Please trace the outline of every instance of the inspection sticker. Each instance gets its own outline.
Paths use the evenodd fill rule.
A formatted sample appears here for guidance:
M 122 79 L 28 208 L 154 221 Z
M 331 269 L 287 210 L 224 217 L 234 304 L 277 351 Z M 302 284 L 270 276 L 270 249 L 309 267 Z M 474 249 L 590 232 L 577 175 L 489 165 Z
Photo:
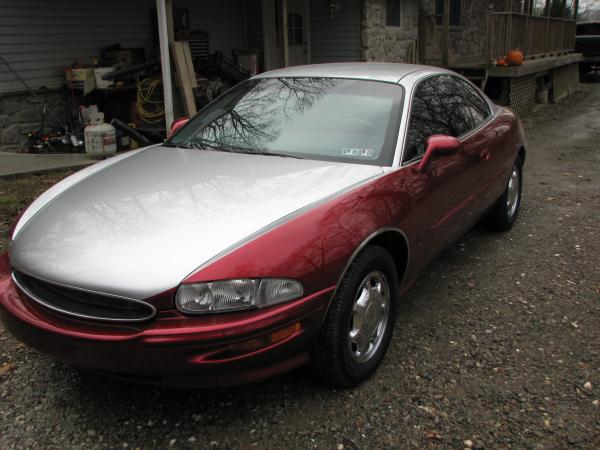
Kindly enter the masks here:
M 343 148 L 342 151 L 342 155 L 345 156 L 351 156 L 372 157 L 373 155 L 373 149 L 365 148 Z

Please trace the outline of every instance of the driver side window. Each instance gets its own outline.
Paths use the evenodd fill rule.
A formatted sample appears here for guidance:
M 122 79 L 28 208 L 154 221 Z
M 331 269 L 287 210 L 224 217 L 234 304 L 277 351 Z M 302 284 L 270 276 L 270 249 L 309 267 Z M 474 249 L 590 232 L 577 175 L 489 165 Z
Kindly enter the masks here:
M 455 78 L 449 75 L 438 75 L 424 79 L 417 87 L 413 99 L 404 155 L 405 162 L 424 155 L 427 137 L 437 134 L 448 135 L 458 137 L 466 133 L 474 127 L 472 116 L 466 114 L 465 104 L 462 91 L 459 87 Z

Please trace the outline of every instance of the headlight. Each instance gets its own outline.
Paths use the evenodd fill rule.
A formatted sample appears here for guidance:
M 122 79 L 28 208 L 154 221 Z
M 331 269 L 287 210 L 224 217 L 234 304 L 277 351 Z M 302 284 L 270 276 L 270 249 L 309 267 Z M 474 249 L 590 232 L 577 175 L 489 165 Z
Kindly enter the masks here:
M 238 279 L 203 283 L 180 285 L 176 295 L 176 306 L 182 313 L 197 314 L 230 311 L 270 306 L 298 298 L 303 295 L 303 287 L 300 282 L 288 279 Z

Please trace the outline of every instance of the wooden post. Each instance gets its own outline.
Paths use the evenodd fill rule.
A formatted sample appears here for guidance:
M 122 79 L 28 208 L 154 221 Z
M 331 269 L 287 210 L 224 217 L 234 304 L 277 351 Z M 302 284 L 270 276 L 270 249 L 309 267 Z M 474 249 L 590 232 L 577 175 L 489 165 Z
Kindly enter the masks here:
M 289 67 L 289 54 L 288 31 L 288 5 L 287 0 L 282 0 L 282 24 L 283 40 L 282 38 L 283 47 L 284 67 Z
M 493 14 L 492 16 L 493 8 L 493 4 L 489 4 L 486 16 L 485 43 L 485 47 L 486 51 L 484 54 L 484 65 L 489 66 L 492 59 L 492 55 L 493 29 Z
M 505 8 L 507 12 L 506 21 L 505 44 L 505 56 L 511 49 L 511 45 L 512 23 L 512 0 L 506 0 L 506 4 Z
M 171 79 L 171 72 L 169 48 L 169 27 L 173 32 L 172 15 L 172 0 L 156 0 L 160 50 L 163 87 L 165 118 L 165 124 L 167 133 L 169 132 L 174 119 L 173 106 L 173 99 Z M 168 25 L 168 17 L 171 16 L 171 26 Z M 171 15 L 166 12 L 171 10 Z
M 447 66 L 449 63 L 449 36 L 450 14 L 450 0 L 444 0 L 443 17 L 443 25 L 441 41 L 442 63 L 443 66 Z
M 573 18 L 576 22 L 578 13 L 579 0 L 574 0 L 573 7 Z
M 546 31 L 545 38 L 544 55 L 547 53 L 549 32 L 550 14 L 551 7 L 550 2 L 550 0 L 546 0 L 547 18 Z
M 276 41 L 277 43 L 276 28 L 276 18 L 274 13 L 275 9 L 275 0 L 262 0 L 262 18 L 264 66 L 265 71 L 271 70 L 277 68 L 278 55 Z
M 529 51 L 528 41 L 529 37 L 529 24 L 530 12 L 529 8 L 531 4 L 528 1 L 528 8 L 526 13 L 525 26 L 525 32 L 524 36 L 523 43 L 521 50 L 523 52 L 524 56 L 527 56 Z

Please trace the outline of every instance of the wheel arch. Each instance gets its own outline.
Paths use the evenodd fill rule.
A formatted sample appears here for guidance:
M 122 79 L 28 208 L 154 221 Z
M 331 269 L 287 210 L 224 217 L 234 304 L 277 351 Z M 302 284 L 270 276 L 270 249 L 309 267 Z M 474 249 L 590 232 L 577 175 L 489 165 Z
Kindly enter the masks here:
M 403 231 L 397 228 L 391 227 L 386 227 L 373 232 L 358 245 L 348 260 L 341 274 L 338 279 L 337 286 L 338 286 L 350 267 L 352 263 L 361 252 L 369 245 L 378 245 L 388 251 L 393 259 L 397 272 L 399 284 L 402 285 L 406 277 L 409 261 L 409 243 L 408 239 Z M 337 292 L 337 288 L 333 295 Z

